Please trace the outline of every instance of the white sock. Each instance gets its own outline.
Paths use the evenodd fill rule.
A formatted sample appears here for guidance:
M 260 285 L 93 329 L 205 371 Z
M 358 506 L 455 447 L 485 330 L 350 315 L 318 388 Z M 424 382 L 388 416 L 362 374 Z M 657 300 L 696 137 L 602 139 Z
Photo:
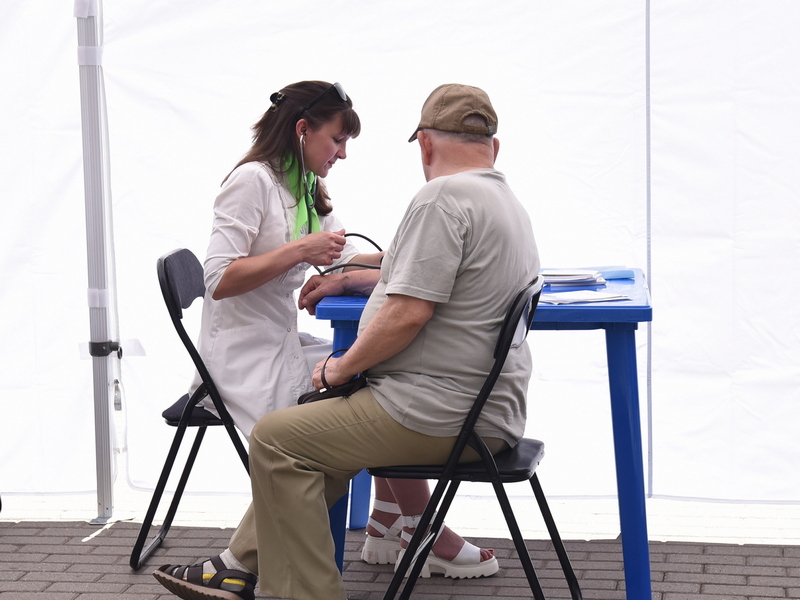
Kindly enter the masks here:
M 228 569 L 232 569 L 242 571 L 246 573 L 256 575 L 242 564 L 234 555 L 228 547 L 219 555 L 223 563 Z M 213 569 L 213 565 L 209 562 L 207 562 L 208 565 Z M 204 572 L 205 570 L 205 564 L 204 566 Z

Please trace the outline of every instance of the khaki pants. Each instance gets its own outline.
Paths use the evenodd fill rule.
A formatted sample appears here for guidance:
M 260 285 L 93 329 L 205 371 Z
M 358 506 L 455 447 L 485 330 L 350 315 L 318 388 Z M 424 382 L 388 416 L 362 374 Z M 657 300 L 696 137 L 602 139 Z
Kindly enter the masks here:
M 250 456 L 253 502 L 231 540 L 230 549 L 240 562 L 259 575 L 261 591 L 269 595 L 297 600 L 346 600 L 346 594 L 335 560 L 327 510 L 346 492 L 349 480 L 363 468 L 401 464 L 436 464 L 445 462 L 456 439 L 428 436 L 407 429 L 390 417 L 377 402 L 368 387 L 347 398 L 338 398 L 276 411 L 262 418 L 256 425 L 250 437 Z M 494 453 L 508 446 L 502 440 L 486 439 L 487 444 Z M 477 460 L 477 454 L 468 447 L 463 460 Z

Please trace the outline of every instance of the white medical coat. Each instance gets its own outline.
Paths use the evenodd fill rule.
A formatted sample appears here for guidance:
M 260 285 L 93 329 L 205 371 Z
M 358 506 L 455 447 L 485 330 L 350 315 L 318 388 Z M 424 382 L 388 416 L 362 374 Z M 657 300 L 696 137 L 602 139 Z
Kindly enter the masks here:
M 221 300 L 213 300 L 212 296 L 227 266 L 238 258 L 259 255 L 277 248 L 293 239 L 297 215 L 296 200 L 288 189 L 281 184 L 269 168 L 261 163 L 249 162 L 235 169 L 224 184 L 214 206 L 214 221 L 204 269 L 206 290 L 198 349 L 236 425 L 248 438 L 256 421 L 269 412 L 296 404 L 298 396 L 311 389 L 311 375 L 302 346 L 321 341 L 298 332 L 296 303 L 294 293 L 304 282 L 306 270 L 312 265 L 303 263 L 250 292 Z M 328 231 L 342 230 L 341 223 L 330 213 L 320 217 L 320 229 Z M 349 262 L 359 251 L 348 242 L 336 264 Z M 197 373 L 190 392 L 202 383 Z M 205 407 L 214 410 L 210 398 L 206 398 Z

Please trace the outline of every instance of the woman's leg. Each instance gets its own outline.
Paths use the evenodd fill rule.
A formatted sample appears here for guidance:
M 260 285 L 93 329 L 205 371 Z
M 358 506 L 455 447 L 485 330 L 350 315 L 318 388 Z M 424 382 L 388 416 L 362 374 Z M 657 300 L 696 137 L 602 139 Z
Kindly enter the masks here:
M 399 479 L 389 480 L 380 478 L 390 490 L 391 495 L 400 508 L 402 515 L 408 517 L 421 515 L 430 498 L 429 484 L 426 480 Z M 446 526 L 432 548 L 435 556 L 451 562 L 458 554 L 466 542 L 463 538 Z M 493 549 L 480 549 L 480 558 L 482 562 L 491 559 L 494 555 Z M 403 527 L 406 533 L 413 535 L 415 529 L 408 527 Z M 402 547 L 406 547 L 407 543 L 404 539 L 400 541 Z M 378 496 L 378 482 L 376 477 L 376 499 Z

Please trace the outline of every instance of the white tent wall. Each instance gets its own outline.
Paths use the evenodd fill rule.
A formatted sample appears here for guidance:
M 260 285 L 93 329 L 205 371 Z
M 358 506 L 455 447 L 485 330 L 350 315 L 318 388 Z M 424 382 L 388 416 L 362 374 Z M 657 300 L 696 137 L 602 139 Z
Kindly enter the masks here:
M 658 495 L 760 501 L 798 501 L 800 497 L 800 402 L 798 279 L 794 276 L 800 254 L 800 144 L 800 75 L 792 66 L 800 55 L 800 40 L 796 34 L 800 16 L 800 5 L 793 2 L 704 2 L 686 2 L 653 3 L 651 38 L 652 142 L 652 289 L 656 307 L 653 325 L 654 493 Z
M 285 3 L 243 0 L 239 2 L 104 3 L 104 65 L 109 121 L 121 338 L 140 339 L 148 355 L 123 357 L 129 474 L 133 486 L 152 487 L 173 432 L 160 418 L 161 411 L 185 391 L 192 368 L 169 322 L 155 277 L 156 257 L 179 246 L 204 256 L 218 184 L 250 145 L 250 127 L 267 107 L 269 94 L 288 82 L 311 78 L 340 81 L 353 98 L 364 128 L 327 180 L 338 213 L 348 230 L 367 234 L 386 247 L 409 199 L 423 181 L 416 146 L 404 142 L 416 124 L 422 102 L 433 86 L 450 81 L 479 85 L 488 91 L 499 113 L 499 165 L 531 215 L 545 266 L 612 265 L 648 267 L 648 235 L 652 234 L 653 334 L 653 493 L 665 496 L 800 501 L 796 355 L 800 355 L 795 281 L 784 276 L 798 259 L 797 74 L 799 9 L 789 0 L 778 2 L 464 2 Z M 53 2 L 49 11 L 25 2 L 2 10 L 0 44 L 6 57 L 23 50 L 28 61 L 2 60 L 3 142 L 0 179 L 8 199 L 0 244 L 5 284 L 0 299 L 4 345 L 0 433 L 0 492 L 88 491 L 94 487 L 94 443 L 90 361 L 79 361 L 77 346 L 88 339 L 76 28 L 70 7 Z M 547 441 L 548 455 L 541 468 L 550 496 L 607 496 L 616 494 L 603 335 L 599 332 L 535 332 L 528 433 Z M 247 492 L 247 481 L 225 436 L 209 435 L 189 489 Z M 643 419 L 646 425 L 647 327 L 637 334 Z M 648 138 L 647 58 L 650 54 L 650 133 Z M 328 326 L 303 319 L 306 326 L 324 334 Z M 648 150 L 653 177 L 648 188 Z
M 0 376 L 0 493 L 92 490 L 96 483 L 91 360 L 81 360 L 78 344 L 89 340 L 82 156 L 76 25 L 71 6 L 31 2 L 4 4 L 0 12 L 0 127 L 3 139 L 0 145 L 0 185 L 3 191 L 4 213 L 0 221 L 0 271 L 3 281 L 0 299 L 2 352 Z

